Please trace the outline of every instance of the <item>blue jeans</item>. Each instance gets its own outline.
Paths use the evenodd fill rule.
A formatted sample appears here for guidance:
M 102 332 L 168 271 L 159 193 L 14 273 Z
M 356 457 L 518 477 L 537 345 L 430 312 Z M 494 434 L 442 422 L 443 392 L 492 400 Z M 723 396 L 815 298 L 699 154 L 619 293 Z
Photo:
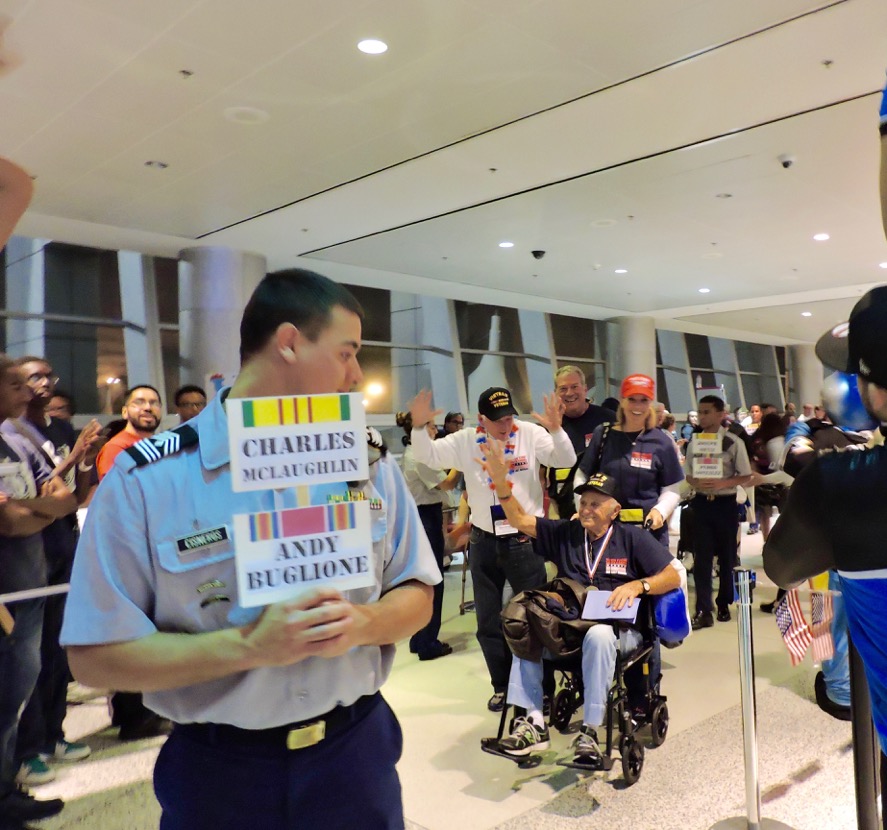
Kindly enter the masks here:
M 402 830 L 404 824 L 400 785 L 395 766 L 403 750 L 400 724 L 381 696 L 377 705 L 348 729 L 305 749 L 288 750 L 283 741 L 276 747 L 233 745 L 221 738 L 205 737 L 195 738 L 176 727 L 160 752 L 154 771 L 154 788 L 162 810 L 160 830 L 242 830 L 247 827 L 268 830 L 293 830 L 297 828 L 360 828 L 364 830 Z
M 469 566 L 471 571 L 477 620 L 477 636 L 490 676 L 494 692 L 504 692 L 508 684 L 512 660 L 512 656 L 503 636 L 500 618 L 503 592 L 507 580 L 515 594 L 545 584 L 546 578 L 543 558 L 536 553 L 529 537 L 519 534 L 496 537 L 475 527 L 470 533 Z
M 840 585 L 840 580 L 836 571 L 832 570 L 829 574 L 828 588 L 833 592 L 833 604 L 834 614 L 831 626 L 831 632 L 834 643 L 834 655 L 831 659 L 822 661 L 822 669 L 828 698 L 838 705 L 850 706 L 849 649 L 848 631 L 846 611 Z
M 15 789 L 15 778 L 18 768 L 16 745 L 20 715 L 34 689 L 40 670 L 40 651 L 44 606 L 44 598 L 8 604 L 7 608 L 14 618 L 14 631 L 7 636 L 0 628 L 0 799 Z
M 19 761 L 27 760 L 41 753 L 53 753 L 57 742 L 64 740 L 63 724 L 67 710 L 67 688 L 69 680 L 69 670 L 66 653 L 60 644 L 60 636 L 67 595 L 54 595 L 46 598 L 45 603 L 41 647 L 41 668 L 34 691 L 20 719 L 16 753 Z M 59 585 L 69 582 L 73 560 L 73 549 L 54 556 L 47 548 L 48 585 Z
M 621 653 L 631 652 L 640 646 L 643 637 L 637 629 L 625 629 L 618 633 L 611 625 L 604 623 L 592 626 L 585 634 L 582 646 L 582 673 L 584 688 L 583 723 L 595 727 L 599 726 L 605 721 L 607 697 L 614 678 L 617 650 Z M 507 698 L 509 704 L 531 710 L 543 711 L 543 664 L 515 657 L 512 661 Z

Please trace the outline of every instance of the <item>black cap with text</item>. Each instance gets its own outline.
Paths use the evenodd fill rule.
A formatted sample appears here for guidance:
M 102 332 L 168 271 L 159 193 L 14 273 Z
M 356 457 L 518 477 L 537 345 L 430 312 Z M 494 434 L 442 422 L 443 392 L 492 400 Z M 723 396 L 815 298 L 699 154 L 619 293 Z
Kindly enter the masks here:
M 586 492 L 591 491 L 598 492 L 609 496 L 619 501 L 620 499 L 618 484 L 615 478 L 602 473 L 596 473 L 589 478 L 586 482 L 574 488 L 574 495 L 581 495 Z
M 516 416 L 518 413 L 513 404 L 511 394 L 508 389 L 500 387 L 491 387 L 482 392 L 478 400 L 478 412 L 491 421 L 495 421 L 510 414 Z

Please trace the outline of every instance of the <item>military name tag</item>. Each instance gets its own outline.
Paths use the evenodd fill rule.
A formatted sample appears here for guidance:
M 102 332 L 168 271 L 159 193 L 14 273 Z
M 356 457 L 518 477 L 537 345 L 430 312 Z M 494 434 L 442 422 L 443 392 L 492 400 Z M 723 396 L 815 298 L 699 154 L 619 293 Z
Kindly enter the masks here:
M 188 536 L 182 537 L 176 540 L 178 552 L 180 556 L 196 551 L 212 547 L 229 540 L 229 535 L 226 525 L 214 528 L 200 531 Z

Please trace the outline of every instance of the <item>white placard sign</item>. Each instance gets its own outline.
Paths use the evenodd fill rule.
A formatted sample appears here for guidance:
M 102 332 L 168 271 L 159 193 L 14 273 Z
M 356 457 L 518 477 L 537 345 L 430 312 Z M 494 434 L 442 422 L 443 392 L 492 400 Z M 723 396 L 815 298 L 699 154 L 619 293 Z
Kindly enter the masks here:
M 693 476 L 702 479 L 719 479 L 724 478 L 722 451 L 722 443 L 718 433 L 699 433 L 693 436 L 692 456 Z
M 324 584 L 343 590 L 371 586 L 376 580 L 370 522 L 370 500 L 362 500 L 233 516 L 239 601 L 242 607 L 256 607 L 290 599 L 308 588 Z
M 366 419 L 361 394 L 337 394 L 325 395 L 232 399 L 226 401 L 229 435 L 232 489 L 236 492 L 289 487 L 297 485 L 361 480 L 368 478 Z

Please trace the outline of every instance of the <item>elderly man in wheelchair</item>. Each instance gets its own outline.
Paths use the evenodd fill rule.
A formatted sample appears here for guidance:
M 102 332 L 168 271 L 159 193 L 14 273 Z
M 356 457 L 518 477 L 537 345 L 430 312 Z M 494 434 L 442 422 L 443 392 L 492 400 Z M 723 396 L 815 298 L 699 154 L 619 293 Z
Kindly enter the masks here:
M 556 565 L 559 575 L 608 594 L 599 596 L 604 610 L 613 612 L 614 622 L 591 622 L 581 639 L 581 671 L 584 688 L 583 722 L 576 739 L 573 765 L 594 770 L 604 766 L 597 731 L 606 719 L 608 696 L 614 677 L 617 653 L 628 654 L 641 647 L 643 619 L 632 622 L 614 619 L 639 604 L 638 597 L 663 595 L 681 586 L 681 568 L 665 548 L 644 529 L 617 521 L 620 510 L 616 480 L 603 474 L 596 474 L 574 492 L 579 496 L 578 519 L 550 520 L 527 514 L 512 493 L 508 482 L 510 465 L 496 441 L 485 445 L 486 458 L 479 462 L 486 471 L 504 512 L 504 520 L 516 531 L 534 538 L 537 553 Z M 541 661 L 513 657 L 506 702 L 527 712 L 515 719 L 510 734 L 499 739 L 494 753 L 519 759 L 550 747 L 550 737 L 543 713 L 543 667 Z

